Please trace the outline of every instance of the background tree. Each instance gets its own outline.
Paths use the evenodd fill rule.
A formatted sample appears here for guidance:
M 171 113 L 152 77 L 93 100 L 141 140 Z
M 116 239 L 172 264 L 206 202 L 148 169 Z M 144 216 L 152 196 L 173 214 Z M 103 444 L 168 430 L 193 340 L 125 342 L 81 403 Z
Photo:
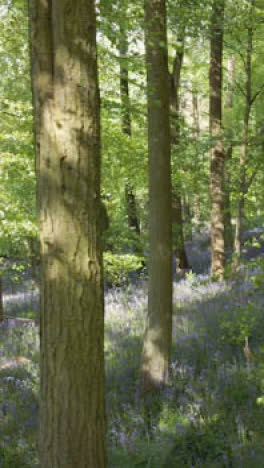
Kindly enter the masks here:
M 141 392 L 145 394 L 159 388 L 167 381 L 171 350 L 172 316 L 172 251 L 171 184 L 170 149 L 169 96 L 168 82 L 169 84 L 166 26 L 166 11 L 165 0 L 146 0 L 145 5 L 145 36 L 148 94 L 148 129 L 149 163 L 150 240 L 149 279 L 148 306 L 148 314 L 144 339 L 141 369 Z
M 233 151 L 233 120 L 232 116 L 234 96 L 235 78 L 235 55 L 231 55 L 228 59 L 227 66 L 227 91 L 225 99 L 224 114 L 224 123 L 225 137 L 228 142 L 226 149 L 226 158 L 224 176 L 224 192 L 223 196 L 224 210 L 224 243 L 226 252 L 232 250 L 233 244 L 232 212 L 231 207 L 231 162 Z
M 234 251 L 232 267 L 235 272 L 238 269 L 241 257 L 242 230 L 242 226 L 244 215 L 245 197 L 250 185 L 247 182 L 246 170 L 248 151 L 249 125 L 251 109 L 256 97 L 255 95 L 252 99 L 252 62 L 253 40 L 253 36 L 254 32 L 253 27 L 254 10 L 255 4 L 254 0 L 250 0 L 250 6 L 247 31 L 247 44 L 246 48 L 245 71 L 246 76 L 245 89 L 245 98 L 244 119 L 242 135 L 242 140 L 240 158 L 239 181 L 239 193 L 237 210 L 235 235 L 234 240 Z
M 176 152 L 180 152 L 180 115 L 179 94 L 181 70 L 182 68 L 184 53 L 184 32 L 185 28 L 184 25 L 178 35 L 178 40 L 177 49 L 173 63 L 173 69 L 170 78 L 171 85 L 170 90 L 171 135 L 171 143 L 175 148 Z M 180 182 L 179 179 L 173 187 L 172 194 L 172 213 L 173 231 L 175 243 L 175 250 L 179 271 L 184 270 L 189 268 L 189 265 L 185 249 L 184 240 L 183 221 L 182 202 Z
M 38 192 L 41 251 L 41 381 L 40 408 L 40 462 L 42 467 L 105 467 L 104 367 L 103 344 L 103 297 L 99 223 L 100 203 L 100 147 L 99 102 L 96 55 L 96 24 L 94 0 L 74 2 L 59 1 L 52 5 L 47 1 L 32 0 L 30 4 L 31 22 L 32 68 L 36 137 Z
M 224 276 L 224 222 L 223 199 L 223 187 L 225 152 L 222 137 L 222 70 L 223 38 L 224 6 L 224 0 L 214 1 L 211 21 L 210 60 L 210 73 L 209 77 L 210 83 L 210 132 L 212 140 L 212 146 L 210 154 L 211 165 L 210 174 L 211 214 L 211 271 L 213 276 L 220 278 Z

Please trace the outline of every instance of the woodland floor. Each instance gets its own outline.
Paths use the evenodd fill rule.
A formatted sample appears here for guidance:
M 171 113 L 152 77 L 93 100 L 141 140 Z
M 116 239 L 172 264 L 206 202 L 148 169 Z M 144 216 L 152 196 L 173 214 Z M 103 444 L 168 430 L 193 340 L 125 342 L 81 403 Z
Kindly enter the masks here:
M 146 282 L 109 289 L 106 293 L 106 328 L 105 337 L 107 409 L 108 417 L 108 468 L 210 467 L 259 468 L 264 467 L 264 331 L 263 323 L 264 305 L 264 258 L 261 245 L 254 239 L 245 251 L 245 262 L 238 276 L 218 283 L 212 283 L 208 275 L 209 255 L 206 241 L 201 238 L 189 245 L 188 252 L 194 271 L 185 278 L 174 283 L 174 308 L 173 351 L 170 383 L 153 406 L 150 424 L 146 427 L 137 389 L 143 325 L 147 307 Z M 38 413 L 39 369 L 39 345 L 38 330 L 34 320 L 38 312 L 38 295 L 28 280 L 17 287 L 7 285 L 4 303 L 6 314 L 11 318 L 3 323 L 0 332 L 0 468 L 38 467 L 36 440 Z M 246 335 L 249 339 L 249 359 L 243 350 Z M 19 317 L 31 320 L 15 320 Z

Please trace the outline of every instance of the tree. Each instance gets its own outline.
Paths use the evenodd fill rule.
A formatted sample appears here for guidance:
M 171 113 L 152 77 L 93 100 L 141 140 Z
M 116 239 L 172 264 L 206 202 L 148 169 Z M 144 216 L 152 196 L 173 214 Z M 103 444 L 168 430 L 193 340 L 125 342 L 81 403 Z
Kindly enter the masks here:
M 126 31 L 122 22 L 123 18 L 120 22 L 120 38 L 119 42 L 120 64 L 120 86 L 121 108 L 121 120 L 122 132 L 130 138 L 132 134 L 130 105 L 129 86 L 128 59 L 128 41 Z M 133 187 L 129 180 L 125 185 L 125 196 L 127 212 L 128 225 L 134 237 L 135 251 L 141 256 L 143 252 L 140 243 L 140 225 L 137 213 L 136 199 Z M 126 18 L 127 12 L 125 8 L 124 15 Z
M 236 225 L 234 241 L 234 252 L 232 264 L 232 268 L 235 273 L 237 271 L 240 263 L 241 254 L 242 232 L 242 226 L 244 215 L 245 197 L 251 183 L 247 183 L 246 167 L 247 163 L 248 149 L 249 127 L 250 115 L 252 106 L 257 96 L 252 97 L 252 69 L 251 71 L 252 63 L 253 39 L 254 30 L 253 27 L 253 20 L 255 4 L 255 0 L 251 0 L 250 3 L 251 6 L 249 14 L 249 24 L 247 30 L 247 48 L 245 66 L 246 81 L 245 86 L 245 99 L 244 116 L 242 140 L 240 156 L 239 190 L 239 194 L 236 219 Z
M 97 78 L 95 9 L 93 0 L 67 1 L 30 0 L 33 93 L 36 136 L 38 195 L 40 225 L 41 261 L 41 364 L 40 419 L 40 462 L 42 467 L 100 468 L 105 466 L 104 365 L 103 348 L 103 297 L 99 219 L 100 208 L 100 150 L 99 99 Z
M 0 256 L 25 258 L 27 254 L 27 239 L 37 237 L 35 198 L 36 189 L 34 167 L 34 158 L 32 132 L 32 113 L 28 46 L 28 19 L 26 3 L 24 0 L 11 0 L 1 5 L 0 20 L 0 72 L 1 76 L 0 91 L 1 98 L 0 107 L 1 130 L 0 135 L 0 183 L 1 187 L 0 200 Z
M 209 114 L 210 114 L 210 132 L 212 143 L 210 158 L 210 182 L 211 204 L 211 253 L 212 257 L 211 270 L 212 276 L 216 278 L 221 278 L 224 274 L 224 263 L 225 259 L 224 250 L 224 221 L 223 198 L 223 189 L 224 169 L 225 153 L 222 138 L 222 70 L 223 38 L 224 6 L 224 0 L 215 0 L 213 3 L 213 8 L 211 20 L 210 63 L 210 71 L 209 75 L 210 89 Z
M 231 55 L 228 60 L 227 68 L 228 74 L 228 85 L 225 103 L 225 123 L 226 137 L 229 141 L 226 150 L 226 158 L 224 178 L 224 192 L 223 196 L 224 210 L 224 239 L 225 251 L 232 250 L 233 242 L 232 217 L 231 208 L 231 162 L 233 150 L 232 133 L 232 118 L 231 116 L 233 108 L 233 104 L 234 98 L 233 98 L 235 82 L 235 55 Z
M 150 211 L 150 249 L 149 272 L 148 313 L 144 341 L 141 368 L 141 391 L 145 394 L 160 388 L 167 381 L 171 350 L 172 316 L 172 244 L 171 189 L 170 146 L 169 95 L 168 82 L 169 84 L 166 28 L 166 11 L 165 0 L 145 0 L 145 35 L 147 74 L 148 98 L 148 133 L 149 155 L 149 189 Z
M 173 70 L 170 76 L 170 80 L 171 84 L 170 89 L 170 99 L 171 121 L 171 143 L 178 153 L 179 149 L 180 135 L 180 119 L 179 96 L 180 82 L 181 72 L 184 54 L 184 26 L 179 34 L 178 41 L 178 46 L 173 63 Z M 189 268 L 189 265 L 185 249 L 183 227 L 182 204 L 181 190 L 179 180 L 176 187 L 175 184 L 172 191 L 172 209 L 173 223 L 175 242 L 175 249 L 179 271 L 184 270 Z

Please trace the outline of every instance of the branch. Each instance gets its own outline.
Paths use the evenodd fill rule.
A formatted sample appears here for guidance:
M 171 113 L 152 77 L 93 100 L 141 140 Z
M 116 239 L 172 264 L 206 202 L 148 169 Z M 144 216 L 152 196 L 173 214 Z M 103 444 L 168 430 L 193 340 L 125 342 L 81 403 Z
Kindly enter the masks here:
M 264 82 L 261 87 L 259 89 L 254 95 L 251 99 L 250 102 L 251 107 L 252 105 L 261 92 L 263 91 L 264 87 Z
M 247 194 L 251 185 L 252 184 L 255 177 L 259 169 L 259 166 L 257 166 L 253 172 L 245 186 L 245 192 L 243 193 Z
M 245 91 L 241 86 L 237 80 L 235 80 L 235 84 L 244 96 L 246 97 L 246 95 Z

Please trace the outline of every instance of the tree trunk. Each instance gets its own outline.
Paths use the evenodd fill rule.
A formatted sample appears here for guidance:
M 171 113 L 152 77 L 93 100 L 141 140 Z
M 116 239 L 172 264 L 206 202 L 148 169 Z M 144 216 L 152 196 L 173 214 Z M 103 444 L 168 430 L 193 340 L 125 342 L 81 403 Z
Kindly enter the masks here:
M 36 136 L 38 197 L 40 224 L 41 264 L 41 313 L 40 332 L 41 340 L 40 441 L 40 464 L 42 468 L 105 468 L 104 356 L 103 351 L 103 287 L 100 230 L 100 151 L 99 98 L 97 78 L 95 9 L 93 0 L 81 0 L 77 2 L 41 0 L 30 0 L 32 59 L 32 70 Z
M 179 45 L 175 57 L 173 65 L 173 71 L 170 77 L 171 84 L 170 101 L 171 127 L 171 143 L 172 147 L 175 147 L 176 151 L 179 151 L 180 135 L 180 124 L 179 120 L 180 116 L 179 101 L 179 93 L 181 72 L 184 54 L 184 28 L 179 34 L 178 41 Z M 177 260 L 177 266 L 180 271 L 190 268 L 189 266 L 185 248 L 183 226 L 182 205 L 181 188 L 178 181 L 178 187 L 174 187 L 172 197 L 172 220 L 174 236 L 173 237 L 175 248 L 175 252 Z
M 120 85 L 121 107 L 121 120 L 123 133 L 129 136 L 132 135 L 130 106 L 129 87 L 129 79 L 127 61 L 128 45 L 126 33 L 123 27 L 120 24 L 120 42 L 119 46 L 120 52 Z M 140 225 L 137 213 L 136 199 L 131 182 L 128 182 L 125 187 L 125 197 L 128 221 L 128 225 L 134 236 L 135 252 L 140 255 L 143 254 L 140 242 Z
M 140 387 L 143 394 L 157 390 L 167 381 L 171 352 L 172 326 L 172 221 L 170 148 L 169 96 L 168 83 L 169 79 L 168 66 L 166 26 L 166 13 L 165 0 L 145 0 L 145 33 L 148 91 L 148 123 L 149 163 L 150 234 L 149 284 L 148 307 L 148 314 L 145 333 L 142 358 Z
M 188 196 L 187 193 L 184 197 L 183 202 L 183 207 L 182 205 L 184 216 L 185 221 L 185 225 L 187 228 L 186 237 L 190 242 L 192 239 L 192 222 L 193 214 L 190 205 L 190 201 Z
M 193 132 L 193 136 L 194 140 L 199 139 L 200 135 L 201 128 L 200 127 L 200 114 L 198 96 L 198 92 L 193 82 L 192 87 L 192 112 Z M 195 226 L 196 231 L 200 233 L 201 221 L 201 209 L 200 207 L 201 203 L 200 199 L 200 195 L 201 194 L 197 193 L 194 195 L 193 208 L 193 222 Z
M 224 184 L 223 201 L 224 209 L 224 241 L 225 251 L 232 250 L 233 242 L 232 216 L 231 209 L 230 191 L 231 183 L 231 175 L 230 170 L 229 163 L 232 157 L 232 144 L 228 149 L 226 153 L 226 161 L 225 165 Z
M 199 137 L 200 133 L 200 117 L 198 101 L 198 95 L 194 85 L 192 87 L 192 118 L 193 122 L 194 136 Z
M 133 188 L 128 184 L 126 184 L 125 191 L 127 208 L 128 218 L 128 226 L 133 230 L 135 234 L 140 235 L 140 227 L 137 215 L 136 203 L 135 196 L 133 190 Z
M 3 300 L 3 296 L 2 279 L 0 275 L 0 321 L 1 323 L 4 319 L 4 313 Z
M 120 41 L 119 45 L 120 61 L 120 86 L 121 108 L 121 115 L 122 129 L 123 133 L 127 134 L 127 135 L 131 136 L 132 131 L 131 130 L 131 120 L 130 107 L 129 88 L 127 58 L 128 48 L 128 44 L 125 29 L 120 25 Z
M 224 221 L 223 198 L 224 165 L 225 157 L 225 153 L 222 138 L 222 70 L 223 38 L 224 6 L 224 0 L 214 0 L 211 24 L 211 42 L 210 73 L 209 77 L 210 85 L 210 100 L 209 104 L 210 122 L 210 132 L 212 143 L 210 158 L 210 183 L 211 205 L 211 254 L 212 258 L 211 262 L 211 274 L 216 279 L 221 279 L 224 275 L 225 258 L 224 247 Z
M 230 194 L 231 182 L 231 171 L 230 164 L 232 157 L 233 149 L 232 136 L 232 128 L 231 133 L 227 127 L 227 139 L 229 136 L 231 140 L 228 144 L 228 147 L 226 151 L 226 158 L 224 178 L 224 192 L 223 196 L 224 210 L 224 239 L 225 251 L 231 251 L 233 246 L 233 238 L 232 219 Z M 229 59 L 227 68 L 229 77 L 228 82 L 228 88 L 226 97 L 225 108 L 225 112 L 228 114 L 232 114 L 233 104 L 233 93 L 235 82 L 235 57 L 233 54 Z M 229 116 L 227 125 L 230 125 L 230 121 L 231 115 L 227 115 Z
M 177 269 L 181 272 L 187 269 L 189 269 L 189 265 L 188 260 L 185 249 L 184 241 L 183 226 L 182 205 L 181 198 L 180 194 L 173 191 L 172 196 L 172 213 L 173 235 L 175 242 L 175 250 L 177 262 Z
M 246 78 L 245 101 L 244 121 L 240 159 L 239 193 L 236 221 L 236 225 L 234 243 L 234 251 L 232 264 L 232 268 L 234 273 L 238 270 L 240 264 L 243 224 L 245 201 L 246 192 L 248 190 L 246 182 L 246 170 L 248 147 L 249 123 L 252 101 L 252 91 L 251 66 L 252 60 L 253 38 L 253 20 L 254 0 L 251 1 L 250 24 L 247 31 L 247 44 L 246 67 Z

